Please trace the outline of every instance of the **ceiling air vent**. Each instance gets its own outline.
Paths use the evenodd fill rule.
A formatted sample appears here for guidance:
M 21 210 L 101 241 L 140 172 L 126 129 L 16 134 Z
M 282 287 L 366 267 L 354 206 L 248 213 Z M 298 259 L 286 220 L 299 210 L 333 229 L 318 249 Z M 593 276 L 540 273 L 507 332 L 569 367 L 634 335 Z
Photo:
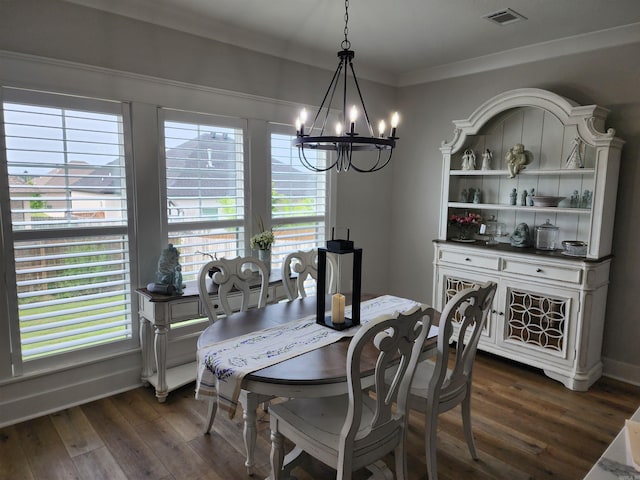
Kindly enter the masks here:
M 499 25 L 505 25 L 524 20 L 528 19 L 527 18 L 511 9 L 507 8 L 484 16 L 488 20 Z

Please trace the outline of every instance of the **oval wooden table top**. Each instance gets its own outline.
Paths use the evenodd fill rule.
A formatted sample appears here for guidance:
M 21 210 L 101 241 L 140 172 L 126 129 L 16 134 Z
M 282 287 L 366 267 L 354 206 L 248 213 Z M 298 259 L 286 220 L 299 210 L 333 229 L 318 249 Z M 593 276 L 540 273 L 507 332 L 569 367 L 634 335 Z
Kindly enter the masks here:
M 319 386 L 346 382 L 346 359 L 350 338 L 345 338 L 334 343 L 251 373 L 245 377 L 245 381 L 252 384 L 259 383 L 286 386 Z M 272 304 L 260 309 L 251 309 L 245 312 L 239 312 L 218 320 L 203 331 L 198 340 L 198 348 L 284 323 L 316 314 L 316 297 L 308 297 L 287 302 Z M 361 376 L 371 375 L 374 371 L 378 353 L 374 346 L 364 350 L 361 366 Z M 425 342 L 425 352 L 435 352 L 437 337 L 432 337 Z

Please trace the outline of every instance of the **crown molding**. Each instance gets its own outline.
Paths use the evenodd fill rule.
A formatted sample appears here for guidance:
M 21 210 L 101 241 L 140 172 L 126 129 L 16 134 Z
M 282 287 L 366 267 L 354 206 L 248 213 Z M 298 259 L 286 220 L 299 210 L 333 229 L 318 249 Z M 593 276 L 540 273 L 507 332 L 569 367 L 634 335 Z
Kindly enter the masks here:
M 396 82 L 395 87 L 404 87 L 484 72 L 549 59 L 628 44 L 640 43 L 640 22 L 624 26 L 565 38 L 522 47 L 484 56 L 429 68 L 421 69 L 399 75 Z

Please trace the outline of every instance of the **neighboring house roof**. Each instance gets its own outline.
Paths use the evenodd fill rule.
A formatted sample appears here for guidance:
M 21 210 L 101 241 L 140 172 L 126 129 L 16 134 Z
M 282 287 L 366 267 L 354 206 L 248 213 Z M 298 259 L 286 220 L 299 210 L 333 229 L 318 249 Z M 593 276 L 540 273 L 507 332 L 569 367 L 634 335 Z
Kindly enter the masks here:
M 236 159 L 236 152 L 235 139 L 229 135 L 214 132 L 202 134 L 197 138 L 185 142 L 177 147 L 166 150 L 167 166 L 171 168 L 171 175 L 167 180 L 167 194 L 169 198 L 196 196 L 215 197 L 234 197 L 236 190 L 236 173 L 234 163 Z
M 167 179 L 167 190 L 169 198 L 210 196 L 215 197 L 235 197 L 236 175 L 233 164 L 236 159 L 235 138 L 219 133 L 215 134 L 205 133 L 194 139 L 186 141 L 177 147 L 167 150 L 167 162 L 171 169 L 171 177 Z M 120 159 L 115 159 L 103 166 L 94 167 L 82 162 L 74 162 L 66 169 L 59 168 L 53 169 L 45 175 L 33 178 L 33 183 L 41 193 L 46 192 L 46 186 L 58 191 L 68 183 L 70 190 L 90 192 L 96 194 L 115 194 L 120 192 L 123 175 Z M 274 175 L 273 189 L 285 197 L 316 196 L 314 181 L 307 184 L 291 179 L 294 175 L 306 171 L 301 165 L 297 166 L 282 162 L 274 158 L 272 172 L 279 175 Z

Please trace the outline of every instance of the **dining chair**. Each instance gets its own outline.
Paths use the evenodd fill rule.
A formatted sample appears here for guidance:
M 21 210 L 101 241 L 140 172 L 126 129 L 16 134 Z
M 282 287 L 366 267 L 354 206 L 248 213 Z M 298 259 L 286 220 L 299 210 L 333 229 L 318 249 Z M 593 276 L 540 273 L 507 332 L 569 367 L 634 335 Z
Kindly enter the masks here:
M 340 396 L 317 398 L 296 398 L 270 407 L 271 446 L 271 479 L 288 478 L 289 470 L 295 466 L 296 462 L 284 466 L 284 437 L 295 443 L 294 452 L 287 455 L 288 459 L 298 453 L 310 455 L 337 470 L 337 480 L 350 479 L 353 471 L 373 464 L 390 452 L 394 452 L 396 477 L 400 480 L 406 478 L 405 432 L 407 427 L 406 406 L 408 390 L 432 320 L 432 310 L 425 311 L 420 305 L 406 313 L 381 316 L 361 326 L 349 344 L 346 363 L 348 393 Z M 374 376 L 363 382 L 360 366 L 361 358 L 378 356 Z M 394 370 L 393 383 L 385 384 L 385 369 Z M 371 382 L 375 395 L 370 396 L 367 391 Z
M 240 302 L 239 311 L 246 311 L 250 306 L 251 287 L 260 286 L 258 297 L 257 307 L 260 308 L 266 305 L 269 281 L 269 273 L 264 263 L 255 257 L 237 257 L 232 259 L 222 258 L 210 261 L 201 268 L 198 277 L 198 292 L 205 311 L 211 324 L 217 320 L 217 311 L 220 307 L 226 315 L 230 315 L 233 311 L 238 311 L 238 308 L 233 308 L 229 302 L 229 293 L 240 294 Z M 216 290 L 217 286 L 217 296 L 211 296 L 212 290 Z M 217 298 L 219 305 L 215 303 Z
M 461 403 L 462 422 L 465 437 L 471 455 L 474 460 L 478 459 L 471 428 L 471 391 L 473 366 L 478 343 L 491 308 L 497 287 L 496 282 L 487 283 L 462 290 L 449 300 L 442 311 L 438 326 L 437 351 L 435 361 L 428 359 L 418 364 L 410 390 L 408 405 L 410 409 L 418 410 L 425 413 L 425 448 L 427 471 L 429 480 L 437 480 L 436 440 L 438 415 L 447 411 Z M 458 330 L 455 340 L 456 345 L 454 350 L 451 343 L 455 324 Z M 392 380 L 389 374 L 386 381 Z
M 248 310 L 250 303 L 251 287 L 260 286 L 258 297 L 257 308 L 266 306 L 269 281 L 269 276 L 266 264 L 254 257 L 237 257 L 232 259 L 222 258 L 210 261 L 201 268 L 198 277 L 198 292 L 202 304 L 211 324 L 217 320 L 217 311 L 220 307 L 226 315 L 230 315 L 234 310 L 228 299 L 230 293 L 238 293 L 241 300 L 239 310 L 244 311 Z M 209 433 L 216 415 L 218 405 L 216 396 L 210 396 L 204 434 Z M 263 408 L 267 410 L 267 403 L 271 397 L 258 396 L 258 402 L 263 404 Z M 217 288 L 217 296 L 211 295 L 211 289 L 215 290 L 214 284 Z M 257 394 L 247 392 L 249 396 Z M 257 267 L 257 273 L 252 270 Z M 215 303 L 217 297 L 219 305 Z
M 316 248 L 311 250 L 301 250 L 288 254 L 285 258 L 282 265 L 282 281 L 289 301 L 299 297 L 304 298 L 308 295 L 304 284 L 310 278 L 317 281 L 318 263 L 318 252 Z M 338 265 L 337 261 L 333 255 L 327 255 L 327 263 L 329 267 L 327 294 L 336 293 L 338 286 Z

